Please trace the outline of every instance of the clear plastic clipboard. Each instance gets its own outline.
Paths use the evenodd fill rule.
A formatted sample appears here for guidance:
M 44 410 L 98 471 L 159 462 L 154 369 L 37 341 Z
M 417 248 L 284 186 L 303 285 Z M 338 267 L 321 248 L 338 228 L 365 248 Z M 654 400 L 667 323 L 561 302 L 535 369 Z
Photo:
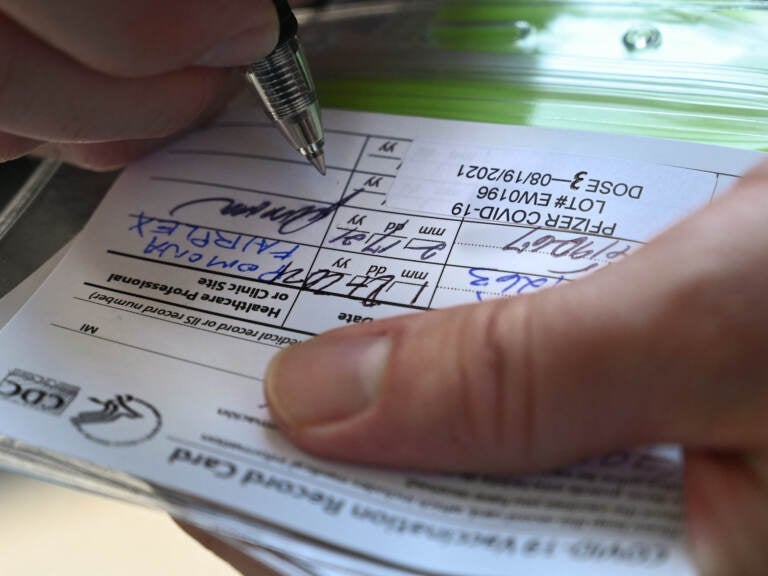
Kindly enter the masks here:
M 305 15 L 304 36 L 318 75 L 321 99 L 326 106 L 489 122 L 643 135 L 762 150 L 768 149 L 768 108 L 765 103 L 768 92 L 768 3 L 763 1 L 573 1 L 469 0 L 417 1 L 337 3 Z

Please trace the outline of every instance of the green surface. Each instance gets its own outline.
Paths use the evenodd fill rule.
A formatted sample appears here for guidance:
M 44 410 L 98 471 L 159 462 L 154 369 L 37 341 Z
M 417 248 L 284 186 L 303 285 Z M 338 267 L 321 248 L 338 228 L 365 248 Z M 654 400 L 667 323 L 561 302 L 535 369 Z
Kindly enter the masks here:
M 411 63 L 396 73 L 397 65 L 387 65 L 387 40 L 372 38 L 371 45 L 381 44 L 381 64 L 368 71 L 331 75 L 318 83 L 322 102 L 327 106 L 434 117 L 635 134 L 768 150 L 768 11 L 747 9 L 756 2 L 662 2 L 594 1 L 446 0 L 432 15 L 421 50 L 414 44 L 415 52 L 429 53 L 421 63 Z M 644 26 L 656 28 L 662 35 L 661 45 L 654 49 L 632 51 L 622 41 L 626 30 Z
M 768 112 L 764 109 L 750 111 L 726 106 L 700 105 L 682 102 L 665 102 L 659 105 L 651 98 L 646 99 L 617 96 L 599 96 L 543 91 L 510 84 L 472 81 L 420 80 L 390 78 L 386 81 L 346 80 L 324 82 L 320 88 L 324 106 L 450 119 L 632 134 L 693 141 L 768 151 Z

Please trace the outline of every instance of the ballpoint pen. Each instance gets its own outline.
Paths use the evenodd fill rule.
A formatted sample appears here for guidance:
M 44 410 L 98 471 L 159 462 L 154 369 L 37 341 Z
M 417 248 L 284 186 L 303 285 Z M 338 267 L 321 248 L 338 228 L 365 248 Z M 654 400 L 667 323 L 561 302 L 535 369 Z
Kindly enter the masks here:
M 246 67 L 245 74 L 248 83 L 258 95 L 265 110 L 277 127 L 297 151 L 301 153 L 321 174 L 327 173 L 324 157 L 324 135 L 315 88 L 301 45 L 297 37 L 298 23 L 286 0 L 273 0 L 278 14 L 280 33 L 277 47 L 265 58 Z

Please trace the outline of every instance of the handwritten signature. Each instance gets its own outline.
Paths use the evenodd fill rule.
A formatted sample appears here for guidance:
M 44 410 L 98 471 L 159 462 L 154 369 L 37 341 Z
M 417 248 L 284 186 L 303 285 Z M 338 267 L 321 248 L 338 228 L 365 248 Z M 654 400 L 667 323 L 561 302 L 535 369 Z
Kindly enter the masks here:
M 278 232 L 286 235 L 301 231 L 333 215 L 341 207 L 347 204 L 365 190 L 356 189 L 343 195 L 341 199 L 331 204 L 319 203 L 313 203 L 294 208 L 284 204 L 277 204 L 269 200 L 264 200 L 257 204 L 246 204 L 229 197 L 208 197 L 190 201 L 179 204 L 170 210 L 169 214 L 172 216 L 193 206 L 204 205 L 209 205 L 217 210 L 219 214 L 232 218 L 257 218 L 279 223 Z

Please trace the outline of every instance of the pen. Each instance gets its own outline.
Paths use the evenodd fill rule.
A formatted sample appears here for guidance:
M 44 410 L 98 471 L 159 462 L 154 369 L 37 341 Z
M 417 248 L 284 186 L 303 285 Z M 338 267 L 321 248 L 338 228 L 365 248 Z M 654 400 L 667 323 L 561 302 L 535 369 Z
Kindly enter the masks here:
M 315 88 L 301 45 L 297 37 L 298 23 L 286 0 L 273 0 L 278 14 L 280 32 L 277 46 L 267 57 L 246 67 L 245 76 L 249 84 L 258 96 L 266 112 L 293 147 L 307 159 L 323 176 L 327 172 L 324 157 L 324 135 Z

